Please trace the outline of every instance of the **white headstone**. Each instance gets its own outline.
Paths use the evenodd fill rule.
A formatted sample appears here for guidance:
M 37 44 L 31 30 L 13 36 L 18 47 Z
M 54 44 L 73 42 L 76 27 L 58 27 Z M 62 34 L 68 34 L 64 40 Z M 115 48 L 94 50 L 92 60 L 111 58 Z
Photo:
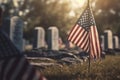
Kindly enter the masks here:
M 34 45 L 33 43 L 34 48 L 38 48 L 45 47 L 45 30 L 41 27 L 37 27 L 35 28 L 34 41 Z
M 48 36 L 47 34 L 48 38 L 47 36 L 48 49 L 55 50 L 59 50 L 59 32 L 58 28 L 53 26 L 54 27 L 50 27 L 48 30 Z
M 105 49 L 113 49 L 113 34 L 111 30 L 106 30 L 104 31 L 105 39 Z
M 113 39 L 114 49 L 119 49 L 119 37 L 117 36 L 113 36 Z
M 19 50 L 22 51 L 23 47 L 23 28 L 24 24 L 22 20 L 17 16 L 13 16 L 11 19 L 10 24 L 10 38 Z

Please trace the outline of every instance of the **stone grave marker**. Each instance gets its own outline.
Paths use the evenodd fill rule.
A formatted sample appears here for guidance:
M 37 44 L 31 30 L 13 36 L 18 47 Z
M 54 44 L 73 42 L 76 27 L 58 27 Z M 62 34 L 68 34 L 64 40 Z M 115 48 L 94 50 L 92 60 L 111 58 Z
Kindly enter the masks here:
M 18 16 L 14 16 L 11 18 L 10 25 L 10 38 L 18 49 L 21 51 L 22 51 L 23 47 L 23 30 L 24 24 L 22 20 L 22 18 L 21 20 Z
M 45 47 L 45 30 L 41 27 L 36 27 L 34 31 L 34 40 L 33 47 L 36 48 L 40 48 Z
M 48 49 L 55 50 L 59 50 L 59 32 L 58 28 L 53 26 L 54 27 L 49 27 L 47 37 Z

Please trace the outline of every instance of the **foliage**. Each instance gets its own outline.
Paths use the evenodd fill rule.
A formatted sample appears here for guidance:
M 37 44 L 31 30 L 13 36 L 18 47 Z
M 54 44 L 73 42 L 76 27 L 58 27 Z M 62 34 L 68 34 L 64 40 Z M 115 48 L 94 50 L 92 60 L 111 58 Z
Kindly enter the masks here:
M 96 0 L 96 5 L 94 10 L 94 14 L 96 19 L 96 22 L 98 26 L 101 31 L 99 32 L 101 32 L 105 29 L 109 28 L 115 33 L 119 33 L 118 29 L 120 25 L 119 23 L 120 21 L 120 5 L 119 0 L 113 0 L 115 1 L 111 0 Z
M 42 26 L 46 31 L 50 26 L 57 26 L 60 30 L 60 35 L 64 40 L 65 41 L 67 34 L 66 34 L 71 28 L 75 23 L 76 21 L 79 17 L 81 13 L 84 9 L 84 7 L 80 8 L 79 7 L 75 9 L 72 8 L 70 6 L 69 0 L 63 1 L 65 0 L 50 0 L 52 1 L 44 0 L 33 0 L 30 5 L 30 3 L 29 2 L 30 8 L 30 13 L 24 17 L 24 20 L 28 22 L 27 28 L 26 26 L 25 29 L 25 38 L 29 39 L 30 38 L 32 39 L 34 27 L 38 26 Z M 98 30 L 101 34 L 105 29 L 109 28 L 116 34 L 120 33 L 119 30 L 120 23 L 119 25 L 120 17 L 120 11 L 119 0 L 113 0 L 115 1 L 109 0 L 90 0 L 92 5 L 92 3 L 96 2 L 96 4 L 94 8 L 93 6 L 93 11 L 95 18 L 98 29 Z M 75 16 L 69 16 L 71 9 L 75 12 Z M 87 3 L 87 0 L 86 1 Z
M 61 2 L 57 0 L 52 1 L 44 0 L 33 0 L 32 5 L 31 3 L 32 8 L 31 12 L 23 19 L 27 19 L 25 20 L 28 21 L 28 27 L 26 27 L 25 32 L 27 33 L 25 37 L 29 38 L 30 36 L 31 38 L 32 33 L 31 33 L 34 29 L 34 27 L 38 26 L 42 26 L 46 31 L 48 28 L 48 27 L 53 26 L 57 26 L 60 31 L 60 36 L 65 37 L 65 34 L 69 28 L 69 27 L 73 21 L 75 19 L 71 19 L 69 16 L 70 9 L 69 5 L 70 6 L 68 2 Z
M 63 67 L 55 66 L 46 68 L 43 70 L 41 70 L 41 73 L 45 75 L 48 79 L 49 80 L 120 80 L 120 66 L 119 68 L 120 64 L 119 62 L 120 60 L 120 56 L 107 56 L 105 60 L 94 62 L 91 63 L 90 73 L 88 73 L 88 63 L 84 63 L 83 65 L 79 64 L 69 65 L 70 66 L 66 65 L 61 66 Z M 41 69 L 37 67 L 39 70 Z

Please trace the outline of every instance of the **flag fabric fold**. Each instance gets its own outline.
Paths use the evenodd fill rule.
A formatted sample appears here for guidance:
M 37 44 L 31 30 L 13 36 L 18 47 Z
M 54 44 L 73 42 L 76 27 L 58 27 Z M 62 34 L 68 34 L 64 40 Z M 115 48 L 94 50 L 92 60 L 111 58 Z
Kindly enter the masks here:
M 44 77 L 31 65 L 30 64 L 21 52 L 19 52 L 19 51 L 14 45 L 8 37 L 0 30 L 0 80 L 46 80 L 46 78 Z
M 68 36 L 68 40 L 74 44 L 75 44 L 86 52 L 90 54 L 90 57 L 95 59 L 96 58 L 100 58 L 101 54 L 101 49 L 99 39 L 99 37 L 95 21 L 92 11 L 89 5 L 88 5 L 83 12 L 78 20 L 75 25 L 70 32 Z

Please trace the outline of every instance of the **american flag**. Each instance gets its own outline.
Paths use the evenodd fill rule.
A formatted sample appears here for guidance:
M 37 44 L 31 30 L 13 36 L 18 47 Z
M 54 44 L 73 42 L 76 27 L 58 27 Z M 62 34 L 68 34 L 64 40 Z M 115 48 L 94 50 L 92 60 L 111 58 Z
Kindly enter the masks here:
M 31 65 L 29 63 L 25 57 L 23 56 L 25 55 L 20 54 L 22 53 L 18 51 L 18 50 L 13 44 L 7 36 L 0 30 L 0 80 L 46 80 L 46 78 L 42 76 L 39 72 L 40 71 L 35 70 L 35 68 Z
M 99 58 L 101 55 L 101 49 L 100 45 L 98 32 L 96 26 L 93 14 L 91 9 L 89 5 L 88 5 L 78 20 L 75 25 L 72 29 L 70 33 L 69 32 L 68 40 L 75 44 L 82 49 L 88 53 L 89 53 L 91 58 Z

